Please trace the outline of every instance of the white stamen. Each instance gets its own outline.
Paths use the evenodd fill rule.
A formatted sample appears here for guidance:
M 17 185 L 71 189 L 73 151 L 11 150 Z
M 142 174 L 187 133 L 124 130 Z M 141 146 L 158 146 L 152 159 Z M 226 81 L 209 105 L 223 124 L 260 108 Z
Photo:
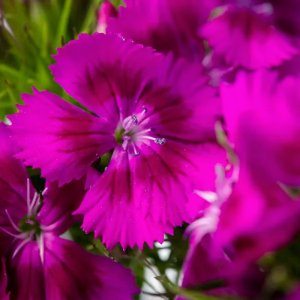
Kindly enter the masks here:
M 152 131 L 152 128 L 148 128 L 150 129 L 147 129 L 137 132 L 136 136 L 144 135 L 144 134 Z
M 47 226 L 41 225 L 40 228 L 43 232 L 48 232 L 54 230 L 56 227 L 57 229 L 58 224 L 62 223 L 61 222 L 61 220 L 59 220 L 55 222 L 50 225 L 45 225 Z
M 164 138 L 157 138 L 152 136 L 146 135 L 142 135 L 138 138 L 143 139 L 150 140 L 155 142 L 157 144 L 162 145 L 166 143 L 166 139 Z
M 28 238 L 23 240 L 16 249 L 13 254 L 12 258 L 14 258 L 25 245 L 32 239 L 32 235 L 31 234 Z
M 42 264 L 44 263 L 44 243 L 43 234 L 41 234 L 38 238 L 37 243 L 38 241 L 39 252 Z
M 39 193 L 36 192 L 34 195 L 34 196 L 31 203 L 28 211 L 28 215 L 30 216 L 36 213 L 38 211 L 36 211 L 38 207 L 38 201 L 40 200 L 40 196 Z
M 43 195 L 41 196 L 44 196 L 48 190 L 48 187 L 46 187 L 41 194 Z
M 141 125 L 148 117 L 144 115 L 148 112 L 147 108 L 143 107 L 141 112 L 137 114 L 133 114 L 127 117 L 122 121 L 122 125 L 124 132 L 122 132 L 122 148 L 126 151 L 135 156 L 140 155 L 139 147 L 137 145 L 137 141 L 149 140 L 154 142 L 155 144 L 162 145 L 166 143 L 166 139 L 162 137 L 155 137 L 150 133 L 154 130 L 151 128 L 145 128 L 144 129 L 145 125 Z
M 124 136 L 123 139 L 122 148 L 126 151 L 128 148 L 129 142 L 129 138 L 126 136 Z
M 138 119 L 136 115 L 132 114 L 134 115 L 129 116 L 123 120 L 122 125 L 125 130 L 128 131 L 132 130 L 138 123 Z
M 0 230 L 13 237 L 17 239 L 23 239 L 24 235 L 23 233 L 15 234 L 4 228 L 0 227 Z
M 207 202 L 212 203 L 216 202 L 218 198 L 217 199 L 217 194 L 214 192 L 208 191 L 194 190 L 194 193 L 198 195 L 200 197 L 207 201 Z
M 154 142 L 157 144 L 162 145 L 166 143 L 166 139 L 164 138 L 156 138 Z
M 19 228 L 15 223 L 11 217 L 7 209 L 5 209 L 5 212 L 7 216 L 10 223 L 14 229 L 18 232 L 20 231 Z
M 133 151 L 134 156 L 136 156 L 140 155 L 140 153 L 137 148 L 135 144 L 133 143 L 132 142 L 132 146 L 134 153 Z

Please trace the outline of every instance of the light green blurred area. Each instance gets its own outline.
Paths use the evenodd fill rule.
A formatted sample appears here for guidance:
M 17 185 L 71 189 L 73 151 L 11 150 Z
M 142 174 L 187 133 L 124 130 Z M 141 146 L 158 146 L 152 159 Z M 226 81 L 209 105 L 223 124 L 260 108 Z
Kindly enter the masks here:
M 19 94 L 31 92 L 33 86 L 41 90 L 49 90 L 61 95 L 66 96 L 61 88 L 53 82 L 48 66 L 53 62 L 51 55 L 56 54 L 56 48 L 60 47 L 70 40 L 75 38 L 79 33 L 84 32 L 92 33 L 96 29 L 97 11 L 102 1 L 98 0 L 22 0 L 4 0 L 0 2 L 1 16 L 0 39 L 0 119 L 3 119 L 5 115 L 15 111 L 15 104 L 21 102 Z M 115 5 L 119 5 L 119 1 L 115 1 Z

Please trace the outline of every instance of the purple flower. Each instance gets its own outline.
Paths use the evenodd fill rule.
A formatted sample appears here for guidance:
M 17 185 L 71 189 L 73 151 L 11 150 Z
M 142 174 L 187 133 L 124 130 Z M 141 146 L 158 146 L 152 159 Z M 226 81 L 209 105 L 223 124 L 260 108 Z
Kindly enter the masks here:
M 191 235 L 190 249 L 185 262 L 183 282 L 182 286 L 191 288 L 215 280 L 223 280 L 222 288 L 212 289 L 210 293 L 219 295 L 234 294 L 251 299 L 256 298 L 251 292 L 258 293 L 264 276 L 255 266 L 257 260 L 270 251 L 274 251 L 288 243 L 299 231 L 300 204 L 298 195 L 293 199 L 286 189 L 300 185 L 299 135 L 300 129 L 298 118 L 300 107 L 299 78 L 291 77 L 280 79 L 275 72 L 265 71 L 258 71 L 254 73 L 239 72 L 236 79 L 232 84 L 224 83 L 221 87 L 221 96 L 223 107 L 226 130 L 229 139 L 238 157 L 239 169 L 239 178 L 233 177 L 235 183 L 225 178 L 217 180 L 216 193 L 197 193 L 202 197 L 212 196 L 213 202 L 204 212 L 200 219 L 194 222 L 189 228 Z M 255 287 L 247 286 L 253 283 Z
M 73 219 L 71 213 L 79 204 L 84 191 L 82 182 L 73 182 L 58 189 L 57 183 L 48 184 L 45 190 L 41 193 L 36 192 L 28 179 L 25 168 L 13 157 L 14 153 L 9 136 L 11 129 L 0 123 L 0 166 L 2 171 L 0 175 L 0 238 L 6 243 L 1 243 L 0 248 L 6 262 L 8 278 L 7 287 L 10 299 L 124 299 L 132 299 L 133 294 L 137 292 L 133 277 L 128 270 L 107 258 L 94 255 L 87 252 L 73 242 L 59 237 L 69 226 Z
M 224 203 L 220 217 L 219 227 L 215 235 L 224 244 L 230 244 L 231 252 L 242 257 L 244 261 L 252 261 L 257 259 L 268 251 L 275 250 L 289 241 L 299 231 L 300 202 L 290 196 L 285 190 L 300 185 L 299 132 L 300 128 L 298 118 L 300 107 L 299 78 L 289 77 L 280 80 L 275 72 L 260 71 L 253 74 L 240 73 L 233 84 L 224 84 L 221 89 L 225 120 L 229 138 L 234 146 L 240 162 L 240 176 L 229 199 Z
M 255 299 L 262 287 L 264 282 L 264 275 L 255 264 L 247 265 L 241 264 L 233 259 L 229 258 L 224 250 L 210 234 L 208 234 L 200 242 L 192 237 L 187 256 L 186 256 L 183 268 L 183 279 L 181 284 L 183 288 L 194 289 L 199 290 L 202 286 L 202 292 L 216 296 L 239 296 L 243 299 Z M 183 297 L 178 297 L 177 300 L 183 300 Z
M 106 33 L 107 24 L 109 17 L 116 17 L 118 13 L 116 8 L 114 6 L 109 0 L 105 0 L 101 5 L 101 6 L 98 11 L 97 22 L 97 27 L 96 31 L 102 33 Z
M 238 295 L 246 299 L 253 299 L 259 292 L 263 284 L 264 275 L 253 262 L 246 264 L 243 260 L 231 253 L 227 253 L 227 249 L 219 240 L 215 238 L 215 232 L 219 227 L 219 219 L 224 204 L 230 198 L 239 174 L 239 170 L 238 166 L 232 167 L 232 170 L 226 170 L 221 166 L 216 166 L 216 192 L 202 191 L 196 191 L 196 194 L 211 204 L 204 208 L 200 217 L 189 226 L 186 233 L 190 236 L 190 244 L 188 252 L 184 262 L 182 288 L 199 289 L 200 287 L 211 286 L 206 292 L 213 295 L 220 296 Z M 178 300 L 183 299 L 179 296 Z
M 94 231 L 96 236 L 102 235 L 107 246 L 111 247 L 120 242 L 123 247 L 138 245 L 141 249 L 145 241 L 150 245 L 156 240 L 163 241 L 163 233 L 171 233 L 174 226 L 191 221 L 195 214 L 190 196 L 194 188 L 203 189 L 212 188 L 214 181 L 214 164 L 221 159 L 223 154 L 215 144 L 214 124 L 218 117 L 219 107 L 212 88 L 207 85 L 207 78 L 203 76 L 197 65 L 193 66 L 181 60 L 175 63 L 172 58 L 155 53 L 150 49 L 116 37 L 95 34 L 91 35 L 80 35 L 79 39 L 71 42 L 59 50 L 55 57 L 56 63 L 51 67 L 55 80 L 88 111 L 84 110 L 64 101 L 52 93 L 34 91 L 34 95 L 23 95 L 25 105 L 19 107 L 20 112 L 11 117 L 14 136 L 21 150 L 18 155 L 26 164 L 41 168 L 43 176 L 51 181 L 56 180 L 63 184 L 86 175 L 100 158 L 111 157 L 109 163 L 104 172 L 92 180 L 94 184 L 88 192 L 77 212 L 84 215 L 83 227 L 84 231 Z
M 274 27 L 274 21 L 268 12 L 262 11 L 262 7 L 253 5 L 242 7 L 235 5 L 228 5 L 219 16 L 213 19 L 202 27 L 199 32 L 200 36 L 206 39 L 213 50 L 213 55 L 219 58 L 214 61 L 223 60 L 230 67 L 236 67 L 241 66 L 250 69 L 256 69 L 270 67 L 279 65 L 284 61 L 289 59 L 298 52 L 286 34 L 281 31 L 278 27 Z
M 195 194 L 207 201 L 207 205 L 202 207 L 201 206 L 200 215 L 187 229 L 186 233 L 192 236 L 195 244 L 197 240 L 199 243 L 205 235 L 215 232 L 218 226 L 219 218 L 221 211 L 222 205 L 231 195 L 233 186 L 236 182 L 238 178 L 239 168 L 236 166 L 232 167 L 231 173 L 229 170 L 225 171 L 224 167 L 220 165 L 216 165 L 216 183 L 215 192 L 209 191 L 195 191 Z
M 207 20 L 213 8 L 220 2 L 216 0 L 190 0 L 189 2 L 182 0 L 154 0 L 150 1 L 144 0 L 125 0 L 126 7 L 121 7 L 117 17 L 108 20 L 108 32 L 118 33 L 126 38 L 130 38 L 137 42 L 147 46 L 150 46 L 161 52 L 171 52 L 177 56 L 182 56 L 189 60 L 196 62 L 201 62 L 204 56 L 204 46 L 203 39 L 198 36 L 197 31 Z

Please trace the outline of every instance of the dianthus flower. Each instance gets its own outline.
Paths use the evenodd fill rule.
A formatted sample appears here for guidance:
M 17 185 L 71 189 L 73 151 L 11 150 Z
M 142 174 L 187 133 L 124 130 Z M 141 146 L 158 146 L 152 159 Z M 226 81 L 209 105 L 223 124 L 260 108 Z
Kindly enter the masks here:
M 261 283 L 264 276 L 254 265 L 261 257 L 270 251 L 274 251 L 288 243 L 300 230 L 299 220 L 300 210 L 299 194 L 292 197 L 291 188 L 300 186 L 299 134 L 300 130 L 298 118 L 300 108 L 299 77 L 291 76 L 280 78 L 278 73 L 269 71 L 258 71 L 254 73 L 240 72 L 232 84 L 224 83 L 221 87 L 221 97 L 223 108 L 226 131 L 230 142 L 235 151 L 238 158 L 239 176 L 229 180 L 224 177 L 216 181 L 216 193 L 198 192 L 201 197 L 213 199 L 212 203 L 204 212 L 201 217 L 190 226 L 189 230 L 191 235 L 190 248 L 185 263 L 182 287 L 192 287 L 216 280 L 223 280 L 221 288 L 212 289 L 211 293 L 220 295 L 235 294 L 251 299 L 255 297 L 250 291 L 258 291 L 258 288 L 247 288 L 241 283 L 246 282 L 245 277 L 250 276 L 248 283 L 258 284 L 257 280 L 252 280 L 259 276 Z M 201 271 L 200 265 L 205 265 L 205 272 Z
M 219 217 L 222 211 L 222 206 L 228 199 L 231 195 L 234 186 L 238 178 L 239 170 L 238 166 L 233 166 L 229 169 L 225 171 L 221 165 L 216 165 L 216 192 L 202 191 L 195 191 L 196 194 L 211 204 L 203 208 L 198 219 L 189 226 L 186 233 L 189 235 L 189 249 L 184 262 L 183 271 L 183 279 L 181 284 L 183 288 L 188 288 L 192 289 L 201 286 L 206 286 L 211 287 L 206 292 L 210 294 L 220 296 L 238 295 L 248 299 L 253 299 L 258 293 L 263 284 L 264 274 L 253 264 L 244 264 L 234 258 L 236 257 L 229 257 L 219 240 L 214 238 L 214 232 L 218 229 Z M 184 299 L 180 296 L 177 300 Z
M 126 38 L 130 38 L 137 42 L 147 46 L 150 46 L 161 52 L 171 52 L 177 57 L 182 56 L 191 61 L 201 63 L 205 53 L 205 51 L 203 39 L 197 34 L 199 27 L 206 22 L 213 8 L 217 6 L 218 0 L 192 0 L 188 1 L 180 0 L 154 0 L 150 1 L 144 0 L 125 0 L 126 7 L 120 7 L 118 16 L 108 20 L 108 32 L 120 34 Z
M 96 31 L 100 33 L 106 33 L 107 24 L 109 17 L 115 17 L 118 15 L 118 11 L 117 10 L 109 0 L 105 0 L 101 5 L 98 11 L 97 20 L 97 26 Z
M 237 67 L 241 66 L 252 70 L 280 65 L 283 62 L 293 57 L 298 51 L 294 41 L 294 37 L 282 27 L 288 23 L 279 22 L 283 14 L 281 9 L 286 8 L 290 13 L 293 9 L 288 8 L 290 4 L 286 3 L 279 4 L 280 1 L 270 1 L 271 3 L 264 1 L 252 1 L 224 0 L 225 6 L 221 8 L 222 12 L 202 27 L 200 28 L 199 33 L 201 37 L 206 39 L 212 48 L 215 62 L 223 61 L 230 67 Z M 294 7 L 298 13 L 294 12 L 297 17 L 300 11 L 300 5 Z
M 171 58 L 153 52 L 153 50 L 116 37 L 97 33 L 91 36 L 84 34 L 60 49 L 55 57 L 56 63 L 51 67 L 55 80 L 88 111 L 82 109 L 65 101 L 52 93 L 34 91 L 34 95 L 23 95 L 25 105 L 19 107 L 20 112 L 11 117 L 14 136 L 21 150 L 17 156 L 30 165 L 41 168 L 43 176 L 51 181 L 56 180 L 61 184 L 86 175 L 100 158 L 111 157 L 109 162 L 87 193 L 77 212 L 84 215 L 83 228 L 87 232 L 94 231 L 96 236 L 102 236 L 107 246 L 111 247 L 120 242 L 123 247 L 138 245 L 142 247 L 145 241 L 150 245 L 156 240 L 162 241 L 164 233 L 171 233 L 174 226 L 179 225 L 184 221 L 191 221 L 194 216 L 192 203 L 189 196 L 196 187 L 205 188 L 214 184 L 214 163 L 220 159 L 219 150 L 215 143 L 214 124 L 218 117 L 219 107 L 212 88 L 207 85 L 207 79 L 201 73 L 198 66 L 193 66 L 182 60 L 176 62 Z
M 60 237 L 72 223 L 71 211 L 78 206 L 83 194 L 83 184 L 76 181 L 60 188 L 54 183 L 46 184 L 46 188 L 42 193 L 36 192 L 28 178 L 26 170 L 13 156 L 14 150 L 9 137 L 9 129 L 0 123 L 0 166 L 1 170 L 0 179 L 0 235 L 1 241 L 0 250 L 6 263 L 1 270 L 1 294 L 3 285 L 7 279 L 7 299 L 34 299 L 38 300 L 53 299 L 132 299 L 133 294 L 137 292 L 133 277 L 127 269 L 107 258 L 94 255 L 87 252 L 74 242 Z M 3 295 L 0 299 L 6 299 Z
M 233 84 L 224 84 L 221 88 L 221 94 L 227 133 L 240 160 L 240 175 L 231 195 L 223 206 L 217 235 L 223 242 L 232 244 L 232 251 L 240 254 L 244 261 L 256 259 L 268 251 L 275 250 L 289 241 L 299 231 L 300 203 L 296 194 L 293 200 L 291 193 L 291 188 L 300 186 L 299 134 L 300 130 L 298 119 L 300 107 L 299 78 L 290 76 L 280 79 L 275 72 L 260 71 L 253 74 L 240 73 Z
M 201 241 L 200 241 L 192 236 L 191 238 L 188 252 L 184 262 L 183 271 L 183 277 L 181 285 L 183 288 L 192 289 L 202 289 L 202 293 L 228 298 L 232 298 L 229 296 L 238 296 L 243 298 L 241 299 L 255 299 L 263 287 L 265 275 L 255 264 L 251 264 L 245 265 L 229 257 L 222 247 L 214 238 L 212 234 L 206 234 Z M 181 297 L 177 297 L 176 300 L 187 300 L 187 298 Z

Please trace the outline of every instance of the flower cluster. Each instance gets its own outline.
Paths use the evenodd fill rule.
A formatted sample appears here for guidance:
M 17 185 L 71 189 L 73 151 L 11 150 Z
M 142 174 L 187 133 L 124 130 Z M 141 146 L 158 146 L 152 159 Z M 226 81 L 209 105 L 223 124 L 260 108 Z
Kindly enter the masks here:
M 87 252 L 74 242 L 60 237 L 65 232 L 75 220 L 71 213 L 78 207 L 84 193 L 84 181 L 75 181 L 60 188 L 57 183 L 47 182 L 44 191 L 37 191 L 32 184 L 25 168 L 20 161 L 14 158 L 15 148 L 10 139 L 11 134 L 10 128 L 0 123 L 0 164 L 1 168 L 0 183 L 1 192 L 0 199 L 0 238 L 1 242 L 0 251 L 2 257 L 1 280 L 1 299 L 122 299 L 131 299 L 137 291 L 133 277 L 129 271 L 107 257 L 101 257 Z
M 287 244 L 300 230 L 300 203 L 297 189 L 300 185 L 300 125 L 298 118 L 300 111 L 300 24 L 299 20 L 300 6 L 297 0 L 175 0 L 125 0 L 126 6 L 117 10 L 106 0 L 99 12 L 98 32 L 90 35 L 84 33 L 57 50 L 50 68 L 54 80 L 74 101 L 67 101 L 50 91 L 33 89 L 32 94 L 22 94 L 23 105 L 18 105 L 18 112 L 9 116 L 10 126 L 0 123 L 0 221 L 1 287 L 2 299 L 131 299 L 138 291 L 130 271 L 108 258 L 88 253 L 74 242 L 61 237 L 77 220 L 83 230 L 101 239 L 109 250 L 119 243 L 123 249 L 153 245 L 155 241 L 162 242 L 165 234 L 172 234 L 175 227 L 189 222 L 190 248 L 184 264 L 182 287 L 192 289 L 212 281 L 221 281 L 220 285 L 208 292 L 220 296 L 236 295 L 252 300 L 258 295 L 264 281 L 264 272 L 255 264 L 262 256 Z M 39 168 L 47 183 L 42 191 L 35 190 L 25 167 Z

